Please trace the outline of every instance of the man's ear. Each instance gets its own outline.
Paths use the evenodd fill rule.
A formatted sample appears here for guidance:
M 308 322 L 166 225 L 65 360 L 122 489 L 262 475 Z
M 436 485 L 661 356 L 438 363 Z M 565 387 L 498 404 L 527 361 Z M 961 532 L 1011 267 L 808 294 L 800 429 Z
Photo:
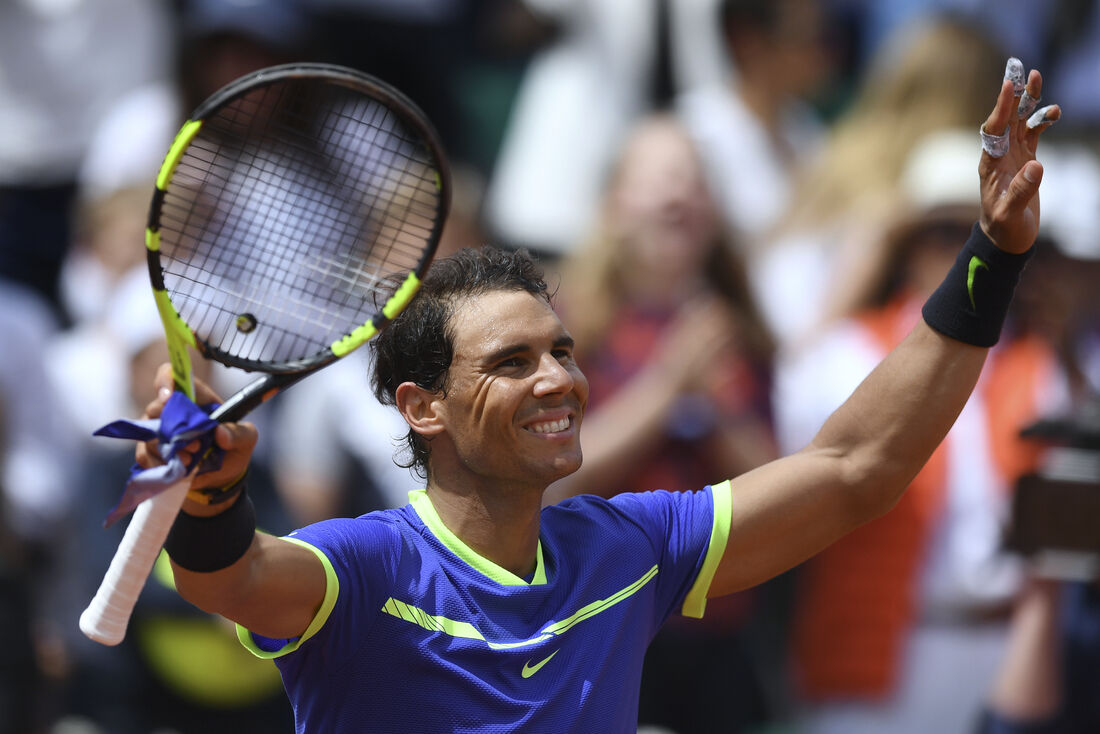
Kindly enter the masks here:
M 440 413 L 437 409 L 438 393 L 424 389 L 411 382 L 404 382 L 399 385 L 395 392 L 396 406 L 400 413 L 412 430 L 423 436 L 429 438 L 443 432 L 444 428 Z

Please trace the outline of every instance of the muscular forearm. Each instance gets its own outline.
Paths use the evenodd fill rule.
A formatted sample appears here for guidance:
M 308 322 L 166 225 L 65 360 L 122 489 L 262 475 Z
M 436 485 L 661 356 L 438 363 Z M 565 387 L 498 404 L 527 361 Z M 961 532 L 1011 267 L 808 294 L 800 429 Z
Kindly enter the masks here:
M 832 455 L 842 466 L 838 476 L 843 478 L 849 492 L 866 506 L 869 519 L 891 507 L 945 436 L 965 404 L 976 383 L 989 349 L 965 344 L 940 334 L 921 321 L 907 337 L 864 381 L 851 396 L 825 423 L 808 450 Z

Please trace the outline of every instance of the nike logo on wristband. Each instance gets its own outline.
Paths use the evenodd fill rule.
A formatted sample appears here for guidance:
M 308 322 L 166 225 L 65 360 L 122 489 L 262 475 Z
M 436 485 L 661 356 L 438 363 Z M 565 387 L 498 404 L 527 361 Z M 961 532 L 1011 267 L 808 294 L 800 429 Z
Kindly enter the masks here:
M 967 288 L 969 299 L 973 310 L 977 311 L 973 289 L 974 281 L 977 270 L 981 268 L 988 270 L 988 265 L 976 255 L 971 257 L 968 267 Z

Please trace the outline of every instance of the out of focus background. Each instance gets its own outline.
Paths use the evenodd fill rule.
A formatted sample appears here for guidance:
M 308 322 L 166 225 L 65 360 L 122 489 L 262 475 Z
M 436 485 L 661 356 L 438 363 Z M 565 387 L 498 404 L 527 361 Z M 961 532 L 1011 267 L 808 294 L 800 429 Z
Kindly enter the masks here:
M 698 489 L 800 448 L 878 360 L 909 331 L 978 216 L 978 127 L 991 111 L 1009 55 L 1044 73 L 1043 103 L 1060 103 L 1064 119 L 1043 135 L 1042 230 L 1004 334 L 958 424 L 895 509 L 779 579 L 711 605 L 702 623 L 674 619 L 653 643 L 644 672 L 640 726 L 647 732 L 1100 732 L 1100 598 L 1096 541 L 1100 535 L 1100 1 L 1083 0 L 4 0 L 0 12 L 0 618 L 8 642 L 0 659 L 0 734 L 202 734 L 293 731 L 292 718 L 273 664 L 253 659 L 237 645 L 229 626 L 179 600 L 163 567 L 149 579 L 124 644 L 108 649 L 82 638 L 76 619 L 94 592 L 125 526 L 102 528 L 132 464 L 132 447 L 90 435 L 116 417 L 140 415 L 166 351 L 144 270 L 143 228 L 153 181 L 168 144 L 192 108 L 228 81 L 259 67 L 304 60 L 339 63 L 372 73 L 407 93 L 435 121 L 453 163 L 456 195 L 442 250 L 492 245 L 533 250 L 547 268 L 592 389 L 585 444 L 618 446 L 550 489 L 547 502 L 578 493 Z M 369 392 L 366 349 L 289 391 L 253 415 L 261 431 L 252 488 L 262 529 L 279 534 L 320 519 L 400 505 L 422 481 L 392 461 L 404 425 Z M 668 407 L 648 423 L 630 419 L 641 386 L 655 384 L 647 398 Z M 246 375 L 207 366 L 207 378 L 227 394 L 245 382 Z

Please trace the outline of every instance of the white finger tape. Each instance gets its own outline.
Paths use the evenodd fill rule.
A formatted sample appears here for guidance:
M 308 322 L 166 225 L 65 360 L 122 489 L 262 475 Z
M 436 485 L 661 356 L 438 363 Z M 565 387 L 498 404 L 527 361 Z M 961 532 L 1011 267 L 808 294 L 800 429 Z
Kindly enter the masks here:
M 1004 80 L 1012 81 L 1014 89 L 1014 96 L 1020 96 L 1025 91 L 1026 81 L 1023 64 L 1017 57 L 1010 57 L 1006 64 L 1004 76 Z
M 1050 118 L 1050 113 L 1056 105 L 1047 105 L 1035 111 L 1028 119 L 1026 124 L 1029 129 L 1033 129 L 1044 124 L 1051 124 L 1057 120 Z
M 1042 100 L 1039 98 L 1033 98 L 1025 89 L 1020 99 L 1018 107 L 1018 119 L 1028 118 L 1034 112 L 1038 104 Z
M 992 135 L 986 132 L 983 125 L 979 130 L 983 150 L 992 157 L 999 158 L 1005 155 L 1009 148 L 1009 140 L 1008 127 L 1006 127 L 1004 133 L 1000 135 Z

